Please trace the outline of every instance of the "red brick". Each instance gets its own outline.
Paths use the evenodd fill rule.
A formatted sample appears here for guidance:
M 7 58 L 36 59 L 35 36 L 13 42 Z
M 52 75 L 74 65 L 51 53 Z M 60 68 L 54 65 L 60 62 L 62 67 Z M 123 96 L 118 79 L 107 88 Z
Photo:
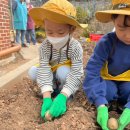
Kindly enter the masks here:
M 2 41 L 4 38 L 5 37 L 0 37 L 0 41 Z
M 3 37 L 7 35 L 4 33 L 1 34 L 2 38 Z
M 10 24 L 6 23 L 3 23 L 3 26 L 10 27 Z
M 10 40 L 10 37 L 4 37 L 4 39 L 9 40 Z
M 0 15 L 4 15 L 6 13 L 2 11 L 1 10 Z
M 8 42 L 6 43 L 11 43 L 11 39 L 10 39 L 6 41 Z
M 0 3 L 0 7 L 2 8 L 3 6 L 4 5 Z
M 4 33 L 10 33 L 10 30 L 4 29 L 6 30 L 3 30 Z
M 1 17 L 0 19 L 0 23 L 4 21 Z M 0 15 L 1 15 L 1 14 L 0 13 Z
M 2 26 L 2 23 L 0 23 L 0 26 Z
M 3 46 L 9 47 L 10 45 L 11 44 L 6 44 Z
M 0 48 L 4 46 L 4 44 L 0 44 Z
M 3 7 L 1 11 L 6 12 L 7 12 L 7 8 L 5 8 Z
M 4 30 L 5 29 L 7 28 L 5 27 L 0 27 L 0 29 Z
M 7 26 L 6 29 L 10 30 L 10 26 Z
M 0 41 L 4 44 L 6 43 L 6 40 L 4 39 Z
M 8 7 L 9 3 L 8 4 L 9 0 L 0 0 L 0 50 L 3 50 L 10 47 L 11 46 L 10 42 L 11 44 L 10 35 L 10 22 L 11 22 L 10 18 L 9 9 L 9 5 Z
M 12 21 L 9 19 L 4 22 L 10 23 Z

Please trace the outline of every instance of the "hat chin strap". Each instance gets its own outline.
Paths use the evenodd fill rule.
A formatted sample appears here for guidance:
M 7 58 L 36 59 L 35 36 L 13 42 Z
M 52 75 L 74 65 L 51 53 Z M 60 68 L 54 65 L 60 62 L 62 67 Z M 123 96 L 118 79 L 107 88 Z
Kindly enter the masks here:
M 130 5 L 123 3 L 118 4 L 114 5 L 112 9 L 114 10 L 119 9 L 130 8 Z

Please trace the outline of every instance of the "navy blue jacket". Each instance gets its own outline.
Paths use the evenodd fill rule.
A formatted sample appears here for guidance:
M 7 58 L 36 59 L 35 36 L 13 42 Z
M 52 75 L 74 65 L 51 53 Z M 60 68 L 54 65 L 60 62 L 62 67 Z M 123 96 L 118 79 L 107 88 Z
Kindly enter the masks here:
M 110 33 L 106 34 L 97 44 L 92 55 L 89 60 L 85 70 L 86 74 L 83 85 L 83 88 L 90 102 L 98 106 L 102 104 L 108 104 L 108 102 L 105 97 L 106 93 L 106 85 L 105 80 L 101 78 L 100 72 L 105 62 L 108 61 L 108 68 L 109 74 L 113 75 L 114 76 L 118 75 L 130 69 L 130 45 L 127 45 L 118 39 L 114 31 Z

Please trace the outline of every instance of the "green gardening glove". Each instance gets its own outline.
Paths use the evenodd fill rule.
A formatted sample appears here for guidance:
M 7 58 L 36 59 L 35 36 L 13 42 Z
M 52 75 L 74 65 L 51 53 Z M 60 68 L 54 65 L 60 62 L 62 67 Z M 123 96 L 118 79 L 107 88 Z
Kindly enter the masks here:
M 97 109 L 97 121 L 99 125 L 100 125 L 103 130 L 109 130 L 107 126 L 108 118 L 108 108 L 105 106 L 99 106 Z
M 52 99 L 50 98 L 45 98 L 44 97 L 43 102 L 41 109 L 41 117 L 44 118 L 45 116 L 46 111 L 47 113 L 47 109 L 48 111 L 52 104 Z
M 130 109 L 129 108 L 125 108 L 118 121 L 119 125 L 119 126 L 118 130 L 123 130 L 130 122 Z
M 54 100 L 50 109 L 49 112 L 52 118 L 55 117 L 57 117 L 65 113 L 66 111 L 66 107 L 67 97 L 66 96 L 62 94 L 58 94 L 58 95 Z

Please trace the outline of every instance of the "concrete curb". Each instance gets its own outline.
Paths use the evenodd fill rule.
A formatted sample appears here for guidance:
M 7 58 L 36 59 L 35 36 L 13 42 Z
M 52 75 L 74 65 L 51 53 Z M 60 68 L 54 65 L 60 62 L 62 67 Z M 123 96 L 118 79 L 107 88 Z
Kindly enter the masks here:
M 26 72 L 27 72 L 28 69 L 35 64 L 38 63 L 39 58 L 37 56 L 35 59 L 31 60 L 28 62 L 20 66 L 14 70 L 13 70 L 6 74 L 1 77 L 0 78 L 0 88 L 8 85 L 12 82 L 17 80 L 20 76 Z

